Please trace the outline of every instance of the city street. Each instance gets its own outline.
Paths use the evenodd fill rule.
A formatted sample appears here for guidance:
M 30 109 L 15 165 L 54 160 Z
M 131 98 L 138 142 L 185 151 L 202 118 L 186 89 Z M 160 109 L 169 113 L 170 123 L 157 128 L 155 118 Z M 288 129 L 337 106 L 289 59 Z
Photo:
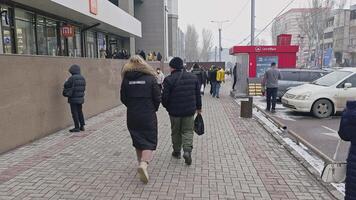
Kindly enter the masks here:
M 293 131 L 316 147 L 322 152 L 331 158 L 333 158 L 339 138 L 337 132 L 339 128 L 340 118 L 340 114 L 331 117 L 326 119 L 319 119 L 315 117 L 309 113 L 301 113 L 295 112 L 283 107 L 279 102 L 276 109 L 277 113 L 271 115 L 281 122 L 286 125 L 288 129 Z M 343 141 L 337 157 L 337 161 L 345 161 L 347 156 L 349 144 Z M 264 97 L 255 97 L 253 103 L 264 110 L 266 102 Z
M 228 94 L 226 84 L 220 99 L 212 98 L 209 94 L 203 97 L 203 114 L 205 122 L 206 134 L 200 137 L 196 135 L 194 139 L 193 162 L 192 166 L 186 166 L 182 160 L 173 159 L 171 155 L 170 122 L 166 112 L 163 108 L 158 112 L 159 130 L 159 146 L 149 167 L 150 181 L 147 185 L 142 184 L 137 177 L 137 163 L 129 134 L 126 125 L 126 109 L 123 105 L 88 120 L 86 133 L 72 134 L 66 129 L 0 156 L 0 199 L 36 200 L 73 199 L 123 200 L 130 199 L 134 200 L 145 199 L 179 200 L 208 199 L 245 200 L 292 199 L 334 199 L 322 184 L 316 179 L 254 119 L 247 119 L 239 118 L 240 107 Z

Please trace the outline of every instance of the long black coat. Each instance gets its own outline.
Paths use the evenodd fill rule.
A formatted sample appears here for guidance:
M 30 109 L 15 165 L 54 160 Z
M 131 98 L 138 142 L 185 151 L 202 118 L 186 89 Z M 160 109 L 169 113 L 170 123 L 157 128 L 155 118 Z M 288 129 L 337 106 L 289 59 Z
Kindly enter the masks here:
M 126 72 L 121 86 L 121 100 L 123 104 L 127 106 L 127 125 L 131 136 L 133 141 L 133 145 L 136 149 L 143 150 L 156 150 L 157 144 L 157 135 L 158 135 L 156 110 L 158 110 L 160 103 L 161 97 L 161 93 L 156 78 L 152 75 L 146 74 L 140 71 L 130 71 Z
M 201 109 L 202 105 L 200 89 L 200 84 L 196 76 L 190 73 L 186 72 L 185 71 L 179 83 L 176 83 L 181 73 L 181 70 L 175 70 L 170 75 L 166 77 L 163 84 L 163 88 L 162 103 L 167 110 L 170 115 L 174 117 L 188 117 L 194 115 L 196 111 Z
M 84 103 L 84 99 L 86 87 L 86 82 L 85 78 L 81 75 L 81 71 L 79 66 L 77 65 L 72 65 L 69 70 L 69 71 L 72 75 L 64 84 L 64 88 L 66 89 L 70 88 L 74 86 L 73 95 L 70 97 L 68 97 L 68 103 L 73 104 L 82 104 Z
M 343 113 L 341 120 L 339 132 L 339 136 L 345 141 L 350 141 L 351 145 L 349 153 L 347 160 L 347 164 L 346 185 L 346 189 L 345 200 L 356 200 L 356 101 L 351 101 L 347 103 L 347 107 L 345 111 Z

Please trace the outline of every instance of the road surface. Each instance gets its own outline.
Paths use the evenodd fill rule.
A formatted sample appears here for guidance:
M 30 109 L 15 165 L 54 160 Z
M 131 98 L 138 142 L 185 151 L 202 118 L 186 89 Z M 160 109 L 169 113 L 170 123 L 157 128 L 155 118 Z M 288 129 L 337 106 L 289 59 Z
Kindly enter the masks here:
M 270 114 L 287 126 L 288 130 L 291 130 L 309 142 L 316 147 L 322 152 L 331 158 L 334 156 L 339 139 L 337 132 L 339 128 L 340 119 L 340 115 L 333 116 L 329 118 L 325 119 L 319 119 L 308 113 L 302 113 L 294 112 L 284 107 L 280 104 L 278 104 L 276 109 L 278 113 Z M 346 159 L 349 147 L 349 143 L 342 141 L 338 155 L 336 160 L 341 161 L 345 161 Z M 254 104 L 263 109 L 266 103 L 264 97 L 254 97 Z

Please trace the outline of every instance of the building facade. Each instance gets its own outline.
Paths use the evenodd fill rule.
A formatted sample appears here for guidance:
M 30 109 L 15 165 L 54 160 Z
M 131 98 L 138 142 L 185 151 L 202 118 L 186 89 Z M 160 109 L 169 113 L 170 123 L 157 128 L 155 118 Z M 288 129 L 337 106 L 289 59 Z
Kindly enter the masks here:
M 160 52 L 163 57 L 167 59 L 168 53 L 168 33 L 167 29 L 168 23 L 168 17 L 167 0 L 135 0 L 135 4 L 134 15 L 136 18 L 142 22 L 142 37 L 136 39 L 136 50 L 143 50 L 147 53 L 152 52 L 156 52 L 156 53 Z
M 41 0 L 37 1 L 17 0 L 7 0 L 0 3 L 1 17 L 0 35 L 2 39 L 0 45 L 0 53 L 7 54 L 17 54 L 36 55 L 61 56 L 99 58 L 122 49 L 130 50 L 134 49 L 134 37 L 141 37 L 141 22 L 118 6 L 120 2 L 105 0 L 86 0 L 82 1 L 62 0 Z
M 331 49 L 333 53 L 331 58 L 332 62 L 330 63 L 340 66 L 356 66 L 356 4 L 349 9 L 341 9 L 333 10 L 330 16 L 325 23 L 327 28 L 324 30 L 324 34 L 323 41 L 324 51 Z
M 300 68 L 307 65 L 307 59 L 309 54 L 308 45 L 308 39 L 304 34 L 302 29 L 299 24 L 301 23 L 301 19 L 305 14 L 306 13 L 310 12 L 310 9 L 306 8 L 298 8 L 296 9 L 292 9 L 283 14 L 277 18 L 276 19 L 272 25 L 272 39 L 273 45 L 277 45 L 277 36 L 281 34 L 290 34 L 292 35 L 292 39 L 291 44 L 294 45 L 299 45 L 298 61 L 297 64 Z
M 178 11 L 178 0 L 168 0 L 168 56 L 171 57 L 178 56 Z

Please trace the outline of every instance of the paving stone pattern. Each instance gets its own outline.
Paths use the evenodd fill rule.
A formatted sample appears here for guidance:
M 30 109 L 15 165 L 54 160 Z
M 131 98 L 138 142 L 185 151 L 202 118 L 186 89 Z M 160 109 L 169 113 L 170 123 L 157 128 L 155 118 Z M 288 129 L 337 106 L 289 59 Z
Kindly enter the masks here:
M 171 157 L 170 122 L 167 114 L 163 108 L 158 112 L 159 122 L 159 144 L 153 160 L 149 165 L 150 181 L 146 186 L 138 180 L 136 169 L 137 163 L 129 134 L 126 125 L 126 107 L 121 106 L 88 120 L 87 131 L 79 134 L 68 133 L 68 129 L 59 132 L 7 153 L 0 155 L 0 200 L 15 199 L 23 200 L 62 199 L 81 199 L 85 200 L 96 199 L 102 200 L 111 199 L 115 200 L 124 199 L 213 199 L 319 199 L 333 199 L 325 189 L 307 173 L 303 167 L 292 157 L 253 119 L 239 119 L 239 107 L 228 95 L 228 89 L 224 89 L 220 99 L 214 99 L 206 94 L 204 98 L 203 116 L 205 120 L 206 132 L 204 136 L 194 136 L 193 165 L 187 167 L 182 160 L 176 160 Z

